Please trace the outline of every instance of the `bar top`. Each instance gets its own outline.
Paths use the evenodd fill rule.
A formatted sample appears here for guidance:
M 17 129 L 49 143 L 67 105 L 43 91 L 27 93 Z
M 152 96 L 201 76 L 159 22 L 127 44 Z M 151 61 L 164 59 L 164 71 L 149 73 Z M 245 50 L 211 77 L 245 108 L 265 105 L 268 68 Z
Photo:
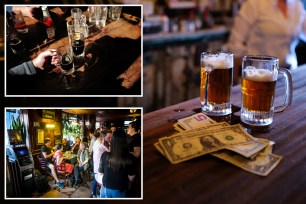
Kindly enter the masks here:
M 173 124 L 179 119 L 196 113 L 201 111 L 199 98 L 197 98 L 149 113 L 144 115 L 144 131 L 143 135 L 144 163 L 143 169 L 144 175 L 143 181 L 144 187 L 144 200 L 147 203 L 181 203 L 185 201 L 189 203 L 287 203 L 303 203 L 306 199 L 306 135 L 305 131 L 306 127 L 306 96 L 305 92 L 306 84 L 306 65 L 292 72 L 294 84 L 293 98 L 292 105 L 285 111 L 281 113 L 275 113 L 270 133 L 252 134 L 254 137 L 265 138 L 276 142 L 273 148 L 273 153 L 284 157 L 279 165 L 266 177 L 257 176 L 209 155 L 205 155 L 182 163 L 173 165 L 156 150 L 153 145 L 159 138 L 170 135 L 176 132 L 173 128 Z M 284 91 L 284 79 L 280 78 L 277 84 L 275 103 L 277 105 L 282 103 Z M 240 85 L 233 87 L 232 94 L 232 104 L 236 107 L 240 107 Z M 239 112 L 237 112 L 231 117 L 237 117 L 239 120 Z
M 149 34 L 145 34 L 144 37 L 143 42 L 144 50 L 152 48 L 159 48 L 170 45 L 187 43 L 204 40 L 212 40 L 225 39 L 229 33 L 229 29 L 225 26 L 220 25 L 212 28 L 197 31 L 193 32 L 185 32 L 171 33 L 163 34 L 165 33 Z

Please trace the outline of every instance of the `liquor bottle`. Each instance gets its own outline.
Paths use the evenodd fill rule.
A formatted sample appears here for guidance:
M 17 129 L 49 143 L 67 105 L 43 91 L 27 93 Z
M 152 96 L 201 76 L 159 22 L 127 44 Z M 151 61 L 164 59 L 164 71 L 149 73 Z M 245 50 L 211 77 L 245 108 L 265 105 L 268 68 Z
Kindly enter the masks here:
M 50 16 L 49 12 L 47 8 L 47 6 L 42 6 L 43 16 L 43 24 L 45 25 L 48 39 L 53 39 L 55 36 L 55 30 L 54 23 L 51 17 Z

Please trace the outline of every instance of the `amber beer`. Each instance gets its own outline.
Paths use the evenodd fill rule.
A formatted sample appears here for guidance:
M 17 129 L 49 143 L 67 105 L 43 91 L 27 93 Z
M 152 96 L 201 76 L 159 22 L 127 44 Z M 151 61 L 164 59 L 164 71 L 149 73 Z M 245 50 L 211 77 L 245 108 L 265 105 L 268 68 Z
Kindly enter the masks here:
M 232 82 L 232 78 L 233 68 L 221 68 L 219 69 L 217 68 L 210 73 L 208 84 L 208 102 L 214 104 L 219 104 L 226 103 L 230 101 Z
M 277 81 L 265 81 L 264 79 L 261 81 L 255 81 L 251 79 L 245 78 L 244 79 L 243 77 L 241 87 L 242 85 L 242 97 L 243 107 L 247 110 L 253 112 L 268 112 L 272 109 L 273 105 L 276 82 Z
M 233 80 L 233 54 L 220 52 L 218 53 L 202 53 L 201 64 L 201 86 L 200 97 L 202 106 L 202 110 L 209 115 L 226 115 L 231 113 L 231 106 L 230 101 L 231 91 Z M 205 69 L 209 68 L 208 67 L 213 69 L 208 73 Z M 207 77 L 207 89 L 205 82 Z

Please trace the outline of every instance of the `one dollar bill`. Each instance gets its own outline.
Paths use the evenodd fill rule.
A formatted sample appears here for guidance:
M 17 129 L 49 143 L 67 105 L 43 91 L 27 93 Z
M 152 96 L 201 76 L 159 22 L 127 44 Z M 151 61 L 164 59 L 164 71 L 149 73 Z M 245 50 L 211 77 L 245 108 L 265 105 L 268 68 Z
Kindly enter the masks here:
M 174 136 L 161 138 L 160 137 L 159 142 L 166 156 L 170 162 L 174 164 L 182 162 L 205 154 L 217 151 L 226 147 L 239 144 L 246 144 L 254 141 L 250 135 L 246 133 L 240 125 L 234 125 L 208 131 L 204 128 L 200 128 L 195 130 L 187 131 L 173 135 Z

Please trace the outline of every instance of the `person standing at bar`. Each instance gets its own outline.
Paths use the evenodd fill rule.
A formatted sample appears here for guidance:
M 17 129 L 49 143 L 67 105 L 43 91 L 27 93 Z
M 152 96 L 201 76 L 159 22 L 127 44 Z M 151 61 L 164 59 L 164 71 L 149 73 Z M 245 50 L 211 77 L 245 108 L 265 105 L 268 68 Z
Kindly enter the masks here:
M 96 140 L 93 145 L 92 151 L 93 153 L 93 157 L 92 155 L 93 160 L 94 174 L 97 174 L 98 172 L 100 161 L 100 159 L 102 155 L 105 151 L 110 151 L 109 148 L 104 145 L 105 141 L 108 141 L 109 137 L 109 135 L 106 131 L 102 131 L 102 132 Z M 98 185 L 97 181 L 94 176 L 94 179 L 92 189 L 92 197 L 95 198 L 96 198 L 96 190 Z
M 284 67 L 294 69 L 297 67 L 297 58 L 294 50 L 300 38 L 306 41 L 306 22 L 305 18 L 306 16 L 303 4 L 300 0 L 246 0 L 243 4 L 238 14 L 235 18 L 233 27 L 227 45 L 228 50 L 234 53 L 235 57 L 235 66 L 240 65 L 241 59 L 244 55 L 268 55 L 278 57 L 279 61 L 280 67 Z M 240 72 L 236 69 L 234 75 Z
M 140 159 L 141 151 L 141 136 L 139 132 L 140 128 L 140 125 L 136 122 L 131 122 L 128 127 L 127 129 L 128 139 L 128 149 L 129 153 L 133 155 L 134 159 L 134 163 L 136 171 L 135 180 L 128 193 L 129 198 L 130 197 L 139 197 L 140 195 L 141 181 L 141 157 Z
M 116 130 L 113 134 L 111 142 L 111 147 L 110 152 L 104 152 L 101 157 L 98 171 L 103 174 L 103 180 L 102 185 L 100 191 L 100 198 L 124 198 L 127 196 L 126 193 L 129 187 L 130 183 L 134 181 L 135 175 L 135 165 L 133 164 L 134 160 L 132 155 L 128 153 L 126 135 L 123 130 Z
M 141 143 L 141 137 L 139 133 L 138 132 L 140 128 L 138 124 L 135 122 L 131 122 L 128 127 L 127 129 L 127 133 L 129 137 L 128 138 L 128 149 L 131 154 L 136 158 L 138 158 L 140 157 Z

